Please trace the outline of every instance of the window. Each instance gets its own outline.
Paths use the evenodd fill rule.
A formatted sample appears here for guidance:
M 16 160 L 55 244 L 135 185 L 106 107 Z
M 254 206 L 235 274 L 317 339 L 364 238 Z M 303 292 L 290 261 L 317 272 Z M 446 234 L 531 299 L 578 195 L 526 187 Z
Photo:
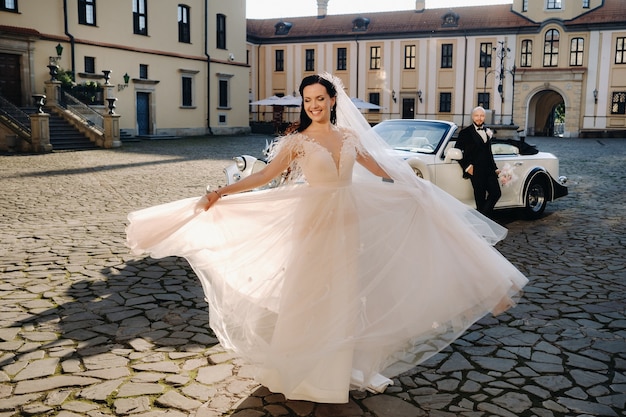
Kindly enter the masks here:
M 484 92 L 479 92 L 478 94 L 477 101 L 477 105 L 482 107 L 485 109 L 490 109 L 490 93 Z
M 521 43 L 521 55 L 520 59 L 521 63 L 520 62 L 521 67 L 531 67 L 532 65 L 532 40 L 523 40 Z
M 226 49 L 226 15 L 218 14 L 217 17 L 217 49 Z
M 451 11 L 449 12 L 443 16 L 442 21 L 442 27 L 457 27 L 460 16 L 453 12 Z
M 274 26 L 275 28 L 275 35 L 288 35 L 293 23 L 288 22 L 285 22 L 281 21 Z
M 90 25 L 96 25 L 95 0 L 78 0 L 78 12 L 79 24 Z
M 583 66 L 583 61 L 584 39 L 582 38 L 574 38 L 571 40 L 570 55 L 570 66 Z
M 527 12 L 528 10 L 528 0 L 523 0 L 522 5 L 522 12 Z
M 95 74 L 95 57 L 84 56 L 84 72 L 87 73 L 91 74 Z
M 612 97 L 611 114 L 619 114 L 623 115 L 626 114 L 626 92 L 613 92 Z
M 546 32 L 544 43 L 544 54 L 543 67 L 556 67 L 558 64 L 559 40 L 560 36 L 558 30 L 553 29 Z
M 358 17 L 352 21 L 352 31 L 355 32 L 362 32 L 367 31 L 369 23 L 370 23 L 370 19 L 361 17 Z
M 223 108 L 229 108 L 229 81 L 226 79 L 220 79 L 218 82 L 218 107 Z
M 416 46 L 414 45 L 405 45 L 404 50 L 404 68 L 407 69 L 415 69 L 416 67 Z
M 451 104 L 452 94 L 449 92 L 441 92 L 439 96 L 439 112 L 447 112 L 447 113 L 451 112 Z
M 547 0 L 547 9 L 561 9 L 561 0 Z
M 147 0 L 133 0 L 133 34 L 147 35 Z
M 373 104 L 380 105 L 380 93 L 378 92 L 370 92 L 369 95 L 369 102 Z M 376 109 L 371 109 L 370 112 L 377 112 L 380 110 Z
M 618 37 L 616 40 L 616 47 L 615 64 L 626 64 L 626 37 Z
M 305 52 L 305 71 L 315 71 L 315 50 L 313 49 L 306 49 Z
M 140 64 L 139 67 L 139 78 L 142 79 L 148 79 L 148 65 L 144 64 Z
M 337 51 L 337 64 L 336 69 L 339 70 L 346 70 L 347 68 L 347 48 L 338 48 Z
M 180 4 L 178 7 L 178 38 L 179 42 L 184 43 L 191 43 L 190 38 L 190 25 L 189 14 L 190 10 L 189 6 L 184 5 Z
M 370 70 L 374 70 L 381 69 L 381 47 L 379 46 L 373 46 L 371 47 L 370 48 L 370 63 L 369 68 Z
M 590 8 L 590 4 L 589 0 L 583 0 L 582 3 L 582 7 L 586 9 Z
M 182 76 L 182 107 L 193 107 L 193 98 L 192 94 L 193 90 L 193 78 L 188 76 Z
M 452 68 L 452 63 L 453 45 L 451 44 L 442 44 L 441 51 L 441 68 Z
M 493 47 L 491 42 L 487 43 L 480 43 L 480 61 L 479 68 L 491 68 L 492 64 L 492 55 Z
M 284 71 L 284 50 L 280 49 L 276 49 L 278 50 L 275 50 L 275 71 L 280 72 Z
M 217 34 L 217 43 L 216 47 L 219 49 L 226 49 L 226 16 L 222 14 L 217 14 L 217 20 L 216 24 Z
M 0 0 L 0 10 L 17 12 L 18 11 L 17 0 Z

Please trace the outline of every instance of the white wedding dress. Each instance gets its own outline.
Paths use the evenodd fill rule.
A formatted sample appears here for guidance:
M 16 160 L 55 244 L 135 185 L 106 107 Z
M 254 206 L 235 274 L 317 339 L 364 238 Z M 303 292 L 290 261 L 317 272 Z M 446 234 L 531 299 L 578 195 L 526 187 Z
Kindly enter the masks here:
M 298 156 L 293 163 L 294 172 L 301 173 L 300 181 L 273 189 L 226 196 L 207 211 L 202 210 L 196 197 L 133 212 L 129 215 L 128 244 L 135 254 L 147 253 L 154 257 L 185 256 L 200 279 L 209 304 L 210 325 L 224 347 L 232 350 L 258 369 L 257 380 L 273 392 L 280 392 L 290 399 L 335 403 L 347 403 L 350 387 L 364 389 L 383 374 L 390 378 L 419 364 L 449 344 L 477 320 L 490 311 L 504 298 L 514 298 L 528 280 L 467 223 L 473 211 L 428 182 L 418 181 L 418 187 L 373 180 L 359 181 L 363 175 L 353 175 L 356 156 L 362 149 L 357 137 L 344 129 L 344 141 L 337 162 L 326 148 L 301 133 L 281 137 L 278 147 L 288 147 Z

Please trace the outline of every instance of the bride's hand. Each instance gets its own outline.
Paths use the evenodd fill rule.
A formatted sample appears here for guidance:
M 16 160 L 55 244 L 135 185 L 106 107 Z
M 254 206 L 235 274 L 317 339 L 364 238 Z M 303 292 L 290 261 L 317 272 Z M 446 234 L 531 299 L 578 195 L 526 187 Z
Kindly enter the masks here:
M 203 209 L 206 211 L 221 198 L 221 195 L 216 191 L 212 191 L 208 193 L 201 199 L 201 204 L 203 205 Z

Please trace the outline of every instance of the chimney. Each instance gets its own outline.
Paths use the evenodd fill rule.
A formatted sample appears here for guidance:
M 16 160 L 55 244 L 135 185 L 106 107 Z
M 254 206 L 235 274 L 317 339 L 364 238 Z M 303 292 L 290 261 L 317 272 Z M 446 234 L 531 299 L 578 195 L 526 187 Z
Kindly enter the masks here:
M 328 0 L 317 0 L 318 9 L 318 13 L 317 17 L 318 19 L 322 19 L 326 17 L 327 13 Z
M 419 13 L 420 13 L 424 12 L 425 8 L 425 0 L 416 0 L 415 5 L 415 11 Z

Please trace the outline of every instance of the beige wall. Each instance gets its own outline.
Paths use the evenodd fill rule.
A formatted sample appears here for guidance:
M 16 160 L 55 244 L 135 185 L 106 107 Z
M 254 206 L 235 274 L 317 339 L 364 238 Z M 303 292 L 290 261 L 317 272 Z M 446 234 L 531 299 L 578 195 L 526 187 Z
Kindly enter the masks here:
M 147 5 L 147 36 L 133 33 L 132 1 L 120 0 L 100 1 L 96 3 L 96 25 L 79 25 L 77 0 L 68 0 L 68 32 L 74 37 L 74 48 L 64 32 L 63 1 L 59 0 L 19 1 L 19 13 L 0 12 L 0 24 L 30 29 L 34 34 L 25 39 L 25 35 L 0 36 L 0 52 L 22 55 L 22 89 L 24 97 L 43 92 L 44 81 L 49 78 L 47 65 L 51 56 L 56 56 L 55 47 L 59 42 L 64 48 L 58 63 L 62 69 L 70 71 L 72 67 L 72 51 L 75 65 L 75 80 L 78 84 L 93 81 L 104 83 L 103 70 L 111 70 L 112 95 L 117 98 L 116 113 L 121 114 L 120 127 L 132 133 L 137 133 L 136 102 L 137 93 L 150 93 L 150 133 L 173 135 L 205 134 L 210 131 L 217 134 L 249 131 L 248 104 L 250 70 L 246 60 L 245 0 L 208 1 L 208 11 L 205 11 L 204 0 L 184 0 L 180 2 L 190 7 L 191 43 L 178 42 L 177 9 L 179 2 L 149 1 Z M 217 49 L 216 16 L 219 12 L 226 16 L 226 49 Z M 182 77 L 193 79 L 192 106 L 182 108 Z M 218 103 L 219 80 L 228 80 L 228 105 L 220 107 Z M 95 74 L 85 74 L 85 57 L 95 57 Z M 148 67 L 148 80 L 140 80 L 139 72 L 140 64 Z M 205 44 L 205 12 L 208 14 L 208 39 Z M 126 72 L 132 78 L 127 87 L 123 84 L 123 76 Z
M 550 19 L 570 20 L 582 14 L 601 6 L 604 0 L 589 0 L 590 8 L 582 8 L 582 0 L 562 0 L 561 3 L 562 7 L 558 10 L 546 8 L 546 0 L 536 1 L 529 1 L 528 11 L 522 11 L 523 0 L 514 0 L 512 6 L 512 10 L 534 22 L 541 22 Z

